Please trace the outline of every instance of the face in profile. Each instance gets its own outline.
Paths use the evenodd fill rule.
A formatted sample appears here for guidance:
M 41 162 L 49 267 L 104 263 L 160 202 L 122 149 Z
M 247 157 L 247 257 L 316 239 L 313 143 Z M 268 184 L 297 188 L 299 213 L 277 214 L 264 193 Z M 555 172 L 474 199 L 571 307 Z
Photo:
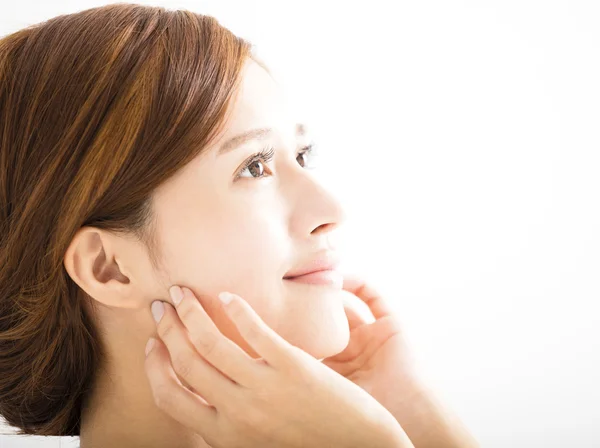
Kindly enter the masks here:
M 192 289 L 222 332 L 253 356 L 258 356 L 240 337 L 231 321 L 219 309 L 214 300 L 220 291 L 234 292 L 244 298 L 270 327 L 291 343 L 320 359 L 341 352 L 348 342 L 349 332 L 342 301 L 341 276 L 331 272 L 300 276 L 306 272 L 330 268 L 337 260 L 329 238 L 344 218 L 340 205 L 316 180 L 309 169 L 315 162 L 307 148 L 311 142 L 310 130 L 295 118 L 280 87 L 263 68 L 250 59 L 245 67 L 239 93 L 232 104 L 228 122 L 219 138 L 199 156 L 156 191 L 153 199 L 163 264 L 171 282 Z M 244 138 L 239 134 L 250 133 Z

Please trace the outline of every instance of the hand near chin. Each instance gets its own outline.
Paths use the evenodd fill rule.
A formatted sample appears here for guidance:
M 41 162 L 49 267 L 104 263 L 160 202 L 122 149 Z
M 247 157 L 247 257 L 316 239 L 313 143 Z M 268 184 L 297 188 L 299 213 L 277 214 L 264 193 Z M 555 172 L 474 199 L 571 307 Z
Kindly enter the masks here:
M 370 394 L 391 413 L 406 432 L 415 446 L 421 448 L 478 448 L 479 444 L 456 415 L 439 400 L 418 373 L 416 364 L 401 328 L 399 320 L 378 292 L 359 278 L 353 276 L 344 278 L 343 290 L 361 299 L 368 307 L 375 318 L 374 322 L 368 322 L 356 311 L 351 302 L 345 304 L 345 311 L 348 318 L 350 330 L 350 340 L 345 350 L 336 355 L 322 360 L 323 364 L 350 380 Z M 349 299 L 355 300 L 350 294 Z
M 322 363 L 358 385 L 376 399 L 394 415 L 398 415 L 405 406 L 409 405 L 411 399 L 424 391 L 417 375 L 415 361 L 402 331 L 399 319 L 395 316 L 390 307 L 375 289 L 356 276 L 345 276 L 343 290 L 361 299 L 369 308 L 376 321 L 370 323 L 356 311 L 355 307 L 350 302 L 344 305 L 350 328 L 350 340 L 345 350 L 334 356 L 323 359 Z

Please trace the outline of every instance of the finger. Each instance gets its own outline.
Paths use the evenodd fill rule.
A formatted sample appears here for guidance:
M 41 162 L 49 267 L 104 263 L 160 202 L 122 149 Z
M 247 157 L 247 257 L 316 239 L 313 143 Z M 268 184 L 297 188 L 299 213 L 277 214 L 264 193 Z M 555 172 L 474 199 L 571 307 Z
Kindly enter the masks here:
M 395 314 L 389 304 L 384 300 L 380 293 L 364 280 L 356 275 L 344 275 L 343 289 L 354 294 L 368 306 L 375 319 L 379 319 L 386 316 L 391 316 Z
M 155 339 L 153 347 L 148 354 L 145 360 L 145 371 L 149 381 L 155 403 L 159 408 L 184 425 L 196 432 L 200 432 L 202 436 L 210 436 L 217 426 L 217 409 L 200 396 L 186 389 L 179 380 L 170 363 L 168 349 L 159 339 Z
M 349 306 L 344 306 L 344 310 L 348 320 L 349 324 L 349 329 L 351 330 L 367 323 L 363 318 L 356 310 Z
M 222 334 L 206 311 L 193 291 L 186 287 L 182 287 L 183 297 L 175 308 L 180 319 L 187 331 L 192 345 L 201 356 L 213 366 L 234 382 L 248 388 L 252 384 L 258 373 L 256 361 L 234 342 Z
M 257 353 L 271 366 L 282 369 L 288 369 L 291 365 L 298 364 L 302 351 L 298 348 L 289 343 L 267 325 L 245 300 L 238 295 L 226 292 L 221 292 L 218 297 L 224 302 L 224 308 L 230 318 L 236 326 L 240 334 Z
M 349 329 L 352 330 L 355 328 L 368 323 L 367 321 L 356 308 L 357 305 L 351 302 L 349 298 L 344 297 L 343 300 L 344 311 L 346 315 L 349 325 Z
M 169 352 L 172 367 L 175 373 L 181 377 L 209 402 L 218 409 L 235 399 L 237 390 L 240 386 L 226 377 L 200 355 L 189 339 L 186 329 L 181 322 L 176 312 L 169 303 L 163 302 L 164 313 L 157 325 L 157 332 Z M 215 342 L 203 342 L 209 346 Z M 213 341 L 218 339 L 213 336 Z

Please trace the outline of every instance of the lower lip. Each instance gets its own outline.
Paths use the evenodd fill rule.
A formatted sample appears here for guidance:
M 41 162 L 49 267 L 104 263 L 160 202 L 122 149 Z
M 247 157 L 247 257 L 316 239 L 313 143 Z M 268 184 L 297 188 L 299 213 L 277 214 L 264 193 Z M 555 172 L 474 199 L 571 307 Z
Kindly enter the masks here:
M 300 283 L 341 287 L 343 283 L 343 278 L 342 274 L 338 271 L 334 270 L 324 270 L 290 278 L 286 278 L 283 280 Z

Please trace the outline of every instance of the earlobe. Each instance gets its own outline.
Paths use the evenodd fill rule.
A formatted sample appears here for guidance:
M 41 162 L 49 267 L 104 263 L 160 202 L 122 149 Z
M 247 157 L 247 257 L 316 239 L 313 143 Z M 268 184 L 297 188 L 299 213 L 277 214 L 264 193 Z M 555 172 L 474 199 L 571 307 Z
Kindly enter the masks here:
M 63 263 L 68 274 L 77 285 L 86 293 L 95 300 L 108 306 L 126 308 L 136 308 L 140 305 L 131 301 L 132 287 L 130 278 L 122 272 L 111 248 L 114 243 L 111 236 L 99 229 L 88 227 L 79 229 L 65 253 Z

